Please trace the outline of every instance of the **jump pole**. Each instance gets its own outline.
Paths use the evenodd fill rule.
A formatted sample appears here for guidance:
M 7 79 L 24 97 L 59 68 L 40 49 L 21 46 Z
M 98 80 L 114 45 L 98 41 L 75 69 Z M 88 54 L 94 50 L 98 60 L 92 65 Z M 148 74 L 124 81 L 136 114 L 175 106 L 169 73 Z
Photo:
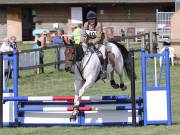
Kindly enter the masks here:
M 14 83 L 13 85 L 14 95 L 15 98 L 18 97 L 18 64 L 19 66 L 18 61 L 18 52 L 19 51 L 15 50 L 13 52 L 13 69 Z M 14 113 L 15 121 L 15 125 L 18 126 L 18 102 L 16 101 L 14 101 Z
M 132 71 L 131 81 L 132 89 L 133 92 L 132 93 L 130 100 L 132 104 L 132 106 L 130 110 L 132 110 L 132 113 L 134 118 L 132 118 L 132 122 L 133 124 L 131 125 L 135 126 L 136 124 L 136 105 L 133 103 L 136 103 L 135 94 L 135 81 L 134 83 L 135 79 L 134 69 L 133 65 L 134 67 L 134 61 L 131 64 L 133 70 Z M 13 57 L 13 62 L 14 78 L 15 76 L 14 83 L 14 98 L 13 100 L 17 98 L 18 99 L 18 80 L 17 73 L 18 69 L 17 60 L 17 56 L 18 52 L 14 51 L 13 54 L 14 54 Z M 18 100 L 15 100 L 14 103 L 14 108 L 15 122 L 15 126 L 17 126 L 18 113 L 19 109 L 18 110 L 17 102 Z M 108 97 L 110 96 L 106 97 L 105 95 L 105 100 L 109 100 L 109 98 L 112 98 L 116 100 L 120 98 L 115 97 L 117 96 L 112 96 Z M 131 59 L 134 60 L 134 54 L 133 56 L 132 54 L 130 61 Z M 56 100 L 60 99 L 59 98 L 59 96 L 55 97 Z M 86 109 L 91 110 L 91 108 L 84 108 Z
M 0 51 L 0 127 L 3 127 L 3 55 Z
M 136 126 L 136 99 L 135 95 L 136 97 L 135 92 L 135 77 L 134 62 L 134 51 L 131 47 L 130 51 L 130 55 L 131 69 L 132 69 L 131 72 L 131 93 L 132 107 L 132 126 Z

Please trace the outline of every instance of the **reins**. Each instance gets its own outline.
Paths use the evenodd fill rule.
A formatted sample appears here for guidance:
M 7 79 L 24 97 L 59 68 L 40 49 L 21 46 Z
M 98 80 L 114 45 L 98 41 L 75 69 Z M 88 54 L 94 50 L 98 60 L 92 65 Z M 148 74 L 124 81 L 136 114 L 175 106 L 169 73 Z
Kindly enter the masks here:
M 76 65 L 78 70 L 80 74 L 82 79 L 84 80 L 82 81 L 86 81 L 86 79 L 84 78 L 82 73 L 86 67 L 90 60 L 92 56 L 92 54 L 95 52 L 91 52 L 90 50 L 91 54 L 87 61 L 85 65 L 82 69 L 82 71 L 80 68 L 77 64 L 76 62 Z M 88 50 L 87 49 L 87 51 L 88 51 Z M 85 53 L 86 53 L 86 52 L 85 51 Z M 81 63 L 82 65 L 82 62 Z

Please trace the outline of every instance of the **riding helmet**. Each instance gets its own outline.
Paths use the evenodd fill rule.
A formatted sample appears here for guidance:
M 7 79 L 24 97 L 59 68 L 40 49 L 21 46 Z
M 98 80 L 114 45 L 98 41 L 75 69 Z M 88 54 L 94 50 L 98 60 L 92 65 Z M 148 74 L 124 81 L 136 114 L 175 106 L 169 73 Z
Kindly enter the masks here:
M 96 19 L 97 17 L 96 13 L 93 11 L 89 11 L 87 14 L 86 19 L 88 20 L 92 19 Z

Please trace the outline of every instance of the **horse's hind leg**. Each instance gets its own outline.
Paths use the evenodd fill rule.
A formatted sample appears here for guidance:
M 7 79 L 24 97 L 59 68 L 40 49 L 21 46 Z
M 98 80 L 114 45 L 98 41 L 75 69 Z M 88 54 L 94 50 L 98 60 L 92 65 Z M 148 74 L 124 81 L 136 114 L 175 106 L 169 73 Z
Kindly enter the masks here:
M 127 87 L 124 83 L 123 78 L 123 73 L 121 74 L 119 74 L 120 80 L 120 87 L 122 91 L 123 89 L 123 91 L 127 89 Z
M 114 79 L 114 69 L 111 73 L 111 79 L 110 83 L 111 85 L 114 89 L 118 89 L 119 88 L 119 84 L 116 84 L 115 80 Z
M 115 80 L 114 79 L 114 74 L 115 60 L 115 55 L 113 53 L 109 52 L 108 53 L 108 61 L 111 65 L 113 69 L 112 69 L 111 73 L 111 77 L 110 84 L 114 89 L 118 89 L 119 88 L 119 84 L 116 84 Z

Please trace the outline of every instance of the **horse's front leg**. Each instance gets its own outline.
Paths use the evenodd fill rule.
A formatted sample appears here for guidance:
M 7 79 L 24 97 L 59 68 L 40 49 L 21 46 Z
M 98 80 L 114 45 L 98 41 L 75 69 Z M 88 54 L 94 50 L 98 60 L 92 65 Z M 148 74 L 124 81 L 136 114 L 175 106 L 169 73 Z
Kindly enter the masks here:
M 86 79 L 86 81 L 79 91 L 79 99 L 81 99 L 85 91 L 85 89 L 89 88 L 91 86 L 93 86 L 91 85 L 95 83 L 95 80 L 90 79 Z
M 76 118 L 79 112 L 79 107 L 82 96 L 84 93 L 85 89 L 86 89 L 90 86 L 92 85 L 90 84 L 94 83 L 90 80 L 86 80 L 86 81 L 82 87 L 81 88 L 79 87 L 81 89 L 75 89 L 77 90 L 76 93 L 75 97 L 74 102 L 73 112 L 70 118 L 71 123 L 72 122 L 75 122 L 76 120 Z M 78 83 L 79 85 L 76 84 L 76 86 L 81 86 L 79 81 Z
M 81 88 L 83 84 L 83 81 L 79 79 L 76 78 L 74 82 L 75 93 L 74 104 L 72 115 L 71 114 L 70 121 L 72 122 L 76 121 L 76 118 L 79 112 L 80 99 L 79 96 L 79 91 Z
M 77 79 L 74 81 L 75 95 L 74 102 L 74 106 L 79 106 L 80 105 L 80 101 L 79 92 L 82 87 L 84 83 L 84 81 L 79 79 Z

